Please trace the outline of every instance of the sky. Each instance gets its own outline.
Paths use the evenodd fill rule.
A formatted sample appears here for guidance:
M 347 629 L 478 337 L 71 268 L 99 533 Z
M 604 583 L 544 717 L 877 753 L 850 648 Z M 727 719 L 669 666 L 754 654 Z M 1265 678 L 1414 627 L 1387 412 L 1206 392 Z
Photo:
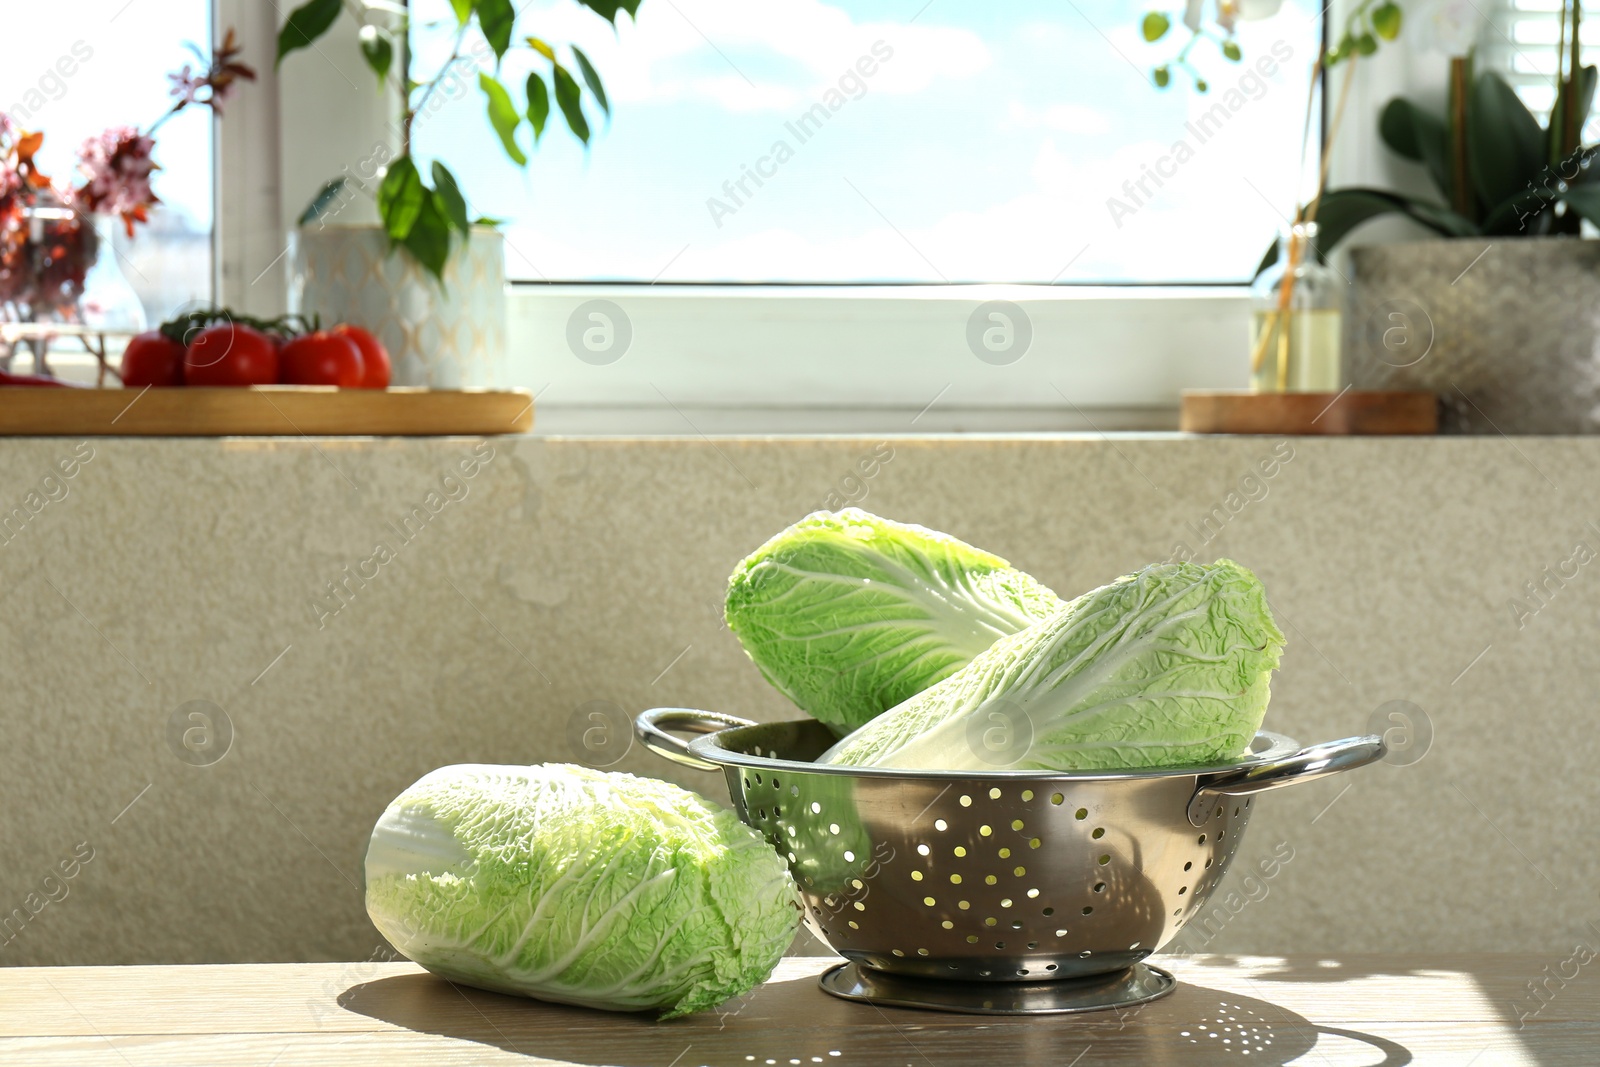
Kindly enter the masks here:
M 483 97 L 471 83 L 419 127 L 418 157 L 443 159 L 454 169 L 475 212 L 507 220 L 511 276 L 537 280 L 779 281 L 1237 282 L 1247 278 L 1295 203 L 1317 5 L 1291 2 L 1273 19 L 1242 26 L 1243 64 L 1230 63 L 1209 43 L 1193 50 L 1212 90 L 1200 96 L 1180 73 L 1165 92 L 1150 83 L 1149 69 L 1173 54 L 1185 33 L 1150 46 L 1137 30 L 1148 3 L 1104 0 L 1088 5 L 1012 0 L 1002 5 L 916 0 L 868 3 L 809 0 L 643 0 L 636 25 L 623 17 L 617 30 L 570 0 L 535 0 L 525 8 L 516 32 L 580 45 L 601 71 L 614 109 L 586 151 L 554 120 L 524 171 L 505 158 L 483 115 Z M 452 24 L 446 0 L 417 0 L 413 33 L 419 74 L 432 73 L 447 55 Z M 520 101 L 531 55 L 508 54 L 501 75 Z M 1204 141 L 1185 126 L 1225 99 L 1242 84 Z M 798 118 L 821 101 L 828 119 L 798 130 Z M 1277 48 L 1271 76 L 1261 78 L 1252 66 Z M 1167 172 L 1158 188 L 1146 168 Z

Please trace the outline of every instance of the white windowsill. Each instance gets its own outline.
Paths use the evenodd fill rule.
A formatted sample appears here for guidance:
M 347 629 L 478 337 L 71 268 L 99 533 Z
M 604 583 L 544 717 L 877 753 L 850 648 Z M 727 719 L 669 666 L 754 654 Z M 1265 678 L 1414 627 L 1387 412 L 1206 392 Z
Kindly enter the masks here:
M 539 393 L 539 432 L 584 434 L 1018 432 L 1174 429 L 1180 390 L 1244 386 L 1249 300 L 1241 288 L 1079 288 L 1035 286 L 777 287 L 538 285 L 511 288 L 508 381 Z M 1009 301 L 1019 307 L 1033 331 L 1026 353 L 1007 365 L 985 362 L 968 343 L 969 319 L 987 301 Z M 582 306 L 599 299 L 616 305 L 632 335 L 623 355 L 605 364 L 605 350 L 580 359 L 568 342 L 569 325 Z M 584 313 L 579 330 L 596 322 Z

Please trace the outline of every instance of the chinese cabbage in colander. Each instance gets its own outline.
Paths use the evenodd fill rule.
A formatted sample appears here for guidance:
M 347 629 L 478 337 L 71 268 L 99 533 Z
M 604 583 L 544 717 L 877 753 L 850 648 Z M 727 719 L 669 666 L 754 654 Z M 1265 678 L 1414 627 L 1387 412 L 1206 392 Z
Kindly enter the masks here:
M 1271 615 L 1262 585 L 1250 571 L 1228 559 L 1213 564 L 1157 563 L 1077 598 L 1047 620 L 1003 639 L 960 670 L 869 723 L 828 750 L 818 763 L 931 770 L 1112 770 L 1207 764 L 1232 760 L 1243 754 L 1262 722 L 1268 700 L 1270 674 L 1277 667 L 1284 640 Z
M 1002 559 L 948 535 L 920 526 L 893 522 L 852 507 L 835 513 L 817 511 L 776 535 L 739 564 L 729 581 L 725 610 L 728 625 L 767 680 L 794 703 L 842 736 L 960 669 L 995 642 L 1052 615 L 1063 603 L 1052 591 Z

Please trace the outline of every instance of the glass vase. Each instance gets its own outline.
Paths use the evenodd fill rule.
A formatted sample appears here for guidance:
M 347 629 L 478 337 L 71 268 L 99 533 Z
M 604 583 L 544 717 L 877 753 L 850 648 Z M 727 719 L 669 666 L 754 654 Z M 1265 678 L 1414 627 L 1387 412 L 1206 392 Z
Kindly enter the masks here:
M 1304 221 L 1285 228 L 1280 235 L 1277 261 L 1258 278 L 1252 289 L 1251 386 L 1254 392 L 1337 392 L 1341 387 L 1341 353 L 1343 282 L 1335 271 L 1318 261 L 1316 249 L 1317 224 Z

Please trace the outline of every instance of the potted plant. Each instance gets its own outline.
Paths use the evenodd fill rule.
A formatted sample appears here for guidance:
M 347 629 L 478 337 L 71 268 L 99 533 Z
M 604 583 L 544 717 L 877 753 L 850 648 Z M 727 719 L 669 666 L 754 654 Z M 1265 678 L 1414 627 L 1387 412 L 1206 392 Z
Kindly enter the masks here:
M 1333 190 L 1322 196 L 1319 243 L 1325 255 L 1368 219 L 1397 213 L 1438 235 L 1438 239 L 1354 248 L 1345 348 L 1347 381 L 1357 389 L 1425 389 L 1441 396 L 1441 430 L 1472 433 L 1600 433 L 1600 376 L 1594 367 L 1600 332 L 1592 310 L 1600 301 L 1600 243 L 1578 239 L 1584 222 L 1600 226 L 1600 176 L 1592 166 L 1595 150 L 1580 139 L 1594 100 L 1597 70 L 1579 61 L 1580 0 L 1562 4 L 1554 108 L 1542 126 L 1503 77 L 1491 71 L 1474 71 L 1470 54 L 1451 57 L 1447 97 L 1442 113 L 1403 97 L 1391 100 L 1380 114 L 1379 133 L 1386 146 L 1399 157 L 1422 165 L 1438 194 L 1435 200 L 1370 187 Z M 1465 53 L 1470 41 L 1455 43 Z
M 482 95 L 486 117 L 508 157 L 520 167 L 529 163 L 525 145 L 537 146 L 555 109 L 573 135 L 587 146 L 592 132 L 586 102 L 609 116 L 609 104 L 599 74 L 583 51 L 515 32 L 518 13 L 511 0 L 450 0 L 457 27 L 450 56 L 425 78 L 412 68 L 407 7 L 382 0 L 366 0 L 352 7 L 341 0 L 308 0 L 289 13 L 278 38 L 277 61 L 312 46 L 346 12 L 362 21 L 359 38 L 363 58 L 385 87 L 399 52 L 399 144 L 379 147 L 366 171 L 330 179 L 297 222 L 291 291 L 296 312 L 336 321 L 360 322 L 378 335 L 391 354 L 395 384 L 452 387 L 495 384 L 505 352 L 505 286 L 503 237 L 493 220 L 474 215 L 453 172 L 438 160 L 424 172 L 412 158 L 412 133 L 417 123 L 452 97 L 474 91 Z M 513 49 L 534 53 L 542 64 L 517 87 L 502 82 L 501 61 Z M 373 197 L 380 223 L 370 226 L 340 223 L 336 217 L 353 196 Z M 575 0 L 614 25 L 619 12 L 634 16 L 640 0 Z

